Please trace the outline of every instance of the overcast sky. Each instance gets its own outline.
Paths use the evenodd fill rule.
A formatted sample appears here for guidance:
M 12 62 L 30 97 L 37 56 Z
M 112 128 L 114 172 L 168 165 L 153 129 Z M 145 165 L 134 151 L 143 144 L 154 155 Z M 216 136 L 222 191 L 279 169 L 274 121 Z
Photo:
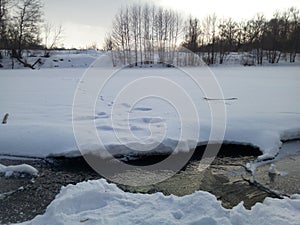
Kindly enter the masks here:
M 183 14 L 196 16 L 200 19 L 210 14 L 215 13 L 221 18 L 226 18 L 230 17 L 236 20 L 249 19 L 253 17 L 258 12 L 263 12 L 269 19 L 275 11 L 288 8 L 294 6 L 300 9 L 300 0 L 226 0 L 141 0 L 56 0 L 44 0 L 45 19 L 55 25 L 62 25 L 64 30 L 64 37 L 63 41 L 65 47 L 86 47 L 96 42 L 101 49 L 105 34 L 111 30 L 111 26 L 112 20 L 115 15 L 122 6 L 129 5 L 133 3 L 153 2 L 157 5 L 167 8 L 171 8 L 179 11 Z

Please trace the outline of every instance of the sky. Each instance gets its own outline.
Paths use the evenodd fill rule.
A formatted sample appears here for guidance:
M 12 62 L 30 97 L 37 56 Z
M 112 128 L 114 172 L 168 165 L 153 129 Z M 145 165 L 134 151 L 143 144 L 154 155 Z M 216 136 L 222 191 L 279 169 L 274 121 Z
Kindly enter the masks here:
M 226 0 L 140 0 L 54 0 L 42 0 L 44 4 L 45 20 L 55 26 L 63 25 L 63 46 L 67 48 L 85 48 L 97 43 L 98 48 L 102 48 L 104 40 L 105 34 L 111 31 L 111 26 L 113 18 L 121 7 L 135 3 L 150 3 L 179 11 L 182 14 L 186 16 L 192 15 L 200 19 L 210 14 L 215 13 L 220 18 L 232 18 L 236 20 L 250 19 L 257 13 L 263 12 L 269 19 L 276 10 L 282 10 L 294 6 L 300 9 L 300 0 Z

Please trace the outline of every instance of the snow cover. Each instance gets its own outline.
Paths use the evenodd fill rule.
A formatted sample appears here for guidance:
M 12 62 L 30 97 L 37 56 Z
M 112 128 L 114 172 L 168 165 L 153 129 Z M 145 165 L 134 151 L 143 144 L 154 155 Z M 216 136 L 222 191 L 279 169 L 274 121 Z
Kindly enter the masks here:
M 196 70 L 199 74 L 199 81 L 204 85 L 209 82 L 209 76 L 213 73 L 220 85 L 224 94 L 224 101 L 216 100 L 216 96 L 208 94 L 202 90 L 183 72 L 174 68 L 136 69 L 124 69 L 118 72 L 108 81 L 101 80 L 102 74 L 113 72 L 104 68 L 94 68 L 89 83 L 97 83 L 97 88 L 105 84 L 96 97 L 88 102 L 83 102 L 80 106 L 84 109 L 90 102 L 95 103 L 95 110 L 73 118 L 82 131 L 80 147 L 83 152 L 98 150 L 103 157 L 109 156 L 103 151 L 103 147 L 110 149 L 110 154 L 149 154 L 149 151 L 132 151 L 142 145 L 155 148 L 151 153 L 157 152 L 170 152 L 180 139 L 178 151 L 185 151 L 196 142 L 199 144 L 207 142 L 211 136 L 212 122 L 210 107 L 226 106 L 226 124 L 224 141 L 228 143 L 235 143 L 248 144 L 259 147 L 263 153 L 260 159 L 271 158 L 277 154 L 282 144 L 281 140 L 300 138 L 300 108 L 298 96 L 300 96 L 300 75 L 298 66 L 254 67 L 228 66 L 212 68 L 212 73 L 205 74 L 206 68 L 186 69 L 190 71 Z M 75 93 L 80 93 L 80 96 L 88 96 L 90 87 L 84 84 L 87 80 L 81 79 L 82 75 L 87 73 L 85 69 L 75 69 L 7 70 L 0 70 L 0 115 L 10 114 L 7 124 L 0 124 L 0 154 L 31 156 L 42 156 L 57 155 L 76 156 L 80 155 L 74 135 L 72 123 L 72 107 Z M 139 92 L 148 91 L 152 88 L 159 94 L 171 99 L 150 97 L 139 99 Z M 130 98 L 118 94 L 129 84 L 133 87 L 126 93 Z M 96 139 L 92 138 L 91 124 L 98 134 Z M 144 80 L 147 85 L 138 83 L 132 83 Z M 99 137 L 103 145 L 99 147 Z M 104 66 L 110 62 L 104 60 Z M 167 84 L 165 89 L 162 80 Z
M 300 89 L 300 81 L 299 66 L 246 67 L 236 66 L 213 67 L 208 74 L 206 68 L 185 69 L 199 74 L 198 79 L 204 87 L 210 82 L 210 75 L 214 74 L 222 89 L 224 100 L 218 100 L 220 96 L 215 96 L 208 90 L 199 88 L 187 74 L 173 68 L 124 69 L 116 73 L 107 81 L 101 75 L 113 72 L 108 68 L 109 60 L 103 60 L 103 67 L 96 67 L 88 71 L 82 68 L 73 69 L 65 54 L 51 62 L 56 69 L 42 69 L 34 71 L 26 69 L 0 71 L 0 118 L 9 113 L 7 124 L 0 124 L 0 155 L 10 155 L 42 157 L 52 155 L 77 156 L 81 154 L 77 146 L 72 124 L 73 102 L 75 92 L 85 101 L 79 101 L 81 109 L 86 109 L 81 117 L 76 114 L 73 119 L 81 130 L 80 147 L 83 152 L 98 151 L 104 157 L 108 156 L 103 147 L 110 148 L 110 154 L 149 154 L 149 151 L 132 151 L 141 147 L 155 147 L 151 153 L 171 151 L 180 139 L 178 151 L 184 151 L 194 144 L 206 143 L 211 137 L 212 121 L 211 108 L 215 107 L 220 109 L 222 115 L 222 106 L 226 105 L 226 125 L 224 141 L 230 143 L 248 144 L 259 147 L 263 153 L 260 159 L 274 157 L 279 151 L 283 140 L 300 138 L 300 107 L 299 103 Z M 267 198 L 263 204 L 256 204 L 250 212 L 240 204 L 232 210 L 223 209 L 214 196 L 200 191 L 185 197 L 165 196 L 160 193 L 148 195 L 125 193 L 104 180 L 98 180 L 65 187 L 48 208 L 45 215 L 36 217 L 33 221 L 23 224 L 101 224 L 154 224 L 158 223 L 177 224 L 300 224 L 299 212 L 300 206 L 300 196 L 296 195 L 289 199 L 279 200 Z M 0 164 L 0 171 L 30 171 L 34 175 L 34 169 L 25 166 L 15 167 L 6 167 Z M 149 87 L 161 96 L 143 98 L 138 93 L 149 91 Z M 102 87 L 95 99 L 85 98 L 90 94 L 89 89 Z M 85 62 L 84 55 L 77 55 L 78 62 Z M 87 56 L 87 65 L 97 56 Z M 215 126 L 221 129 L 222 125 L 217 118 Z M 95 104 L 95 110 L 91 112 L 87 106 Z M 92 138 L 95 129 L 98 136 L 97 140 Z M 146 81 L 146 85 L 140 85 L 139 81 Z M 81 76 L 91 74 L 90 79 Z M 166 88 L 160 85 L 166 81 Z M 217 138 L 212 141 L 223 141 Z M 103 146 L 99 147 L 100 139 Z M 132 87 L 126 92 L 126 87 Z
M 44 215 L 38 216 L 30 221 L 21 224 L 25 225 L 42 224 L 54 224 L 58 225 L 69 224 L 85 224 L 89 225 L 96 224 L 168 224 L 227 225 L 241 225 L 245 224 L 250 225 L 258 224 L 265 225 L 300 224 L 300 195 L 294 195 L 291 199 L 287 198 L 281 200 L 268 198 L 262 203 L 258 203 L 250 210 L 246 210 L 241 203 L 231 210 L 224 209 L 221 205 L 221 201 L 217 201 L 216 197 L 206 192 L 198 191 L 191 195 L 182 197 L 170 196 L 165 196 L 161 193 L 151 194 L 138 194 L 126 193 L 121 190 L 114 184 L 109 184 L 103 179 L 95 181 L 91 181 L 68 186 L 63 188 L 56 198 L 48 207 Z
M 32 176 L 37 176 L 38 174 L 38 170 L 31 166 L 26 164 L 18 165 L 9 166 L 5 166 L 1 164 L 0 165 L 0 174 L 3 173 L 4 173 L 5 177 L 9 177 L 15 175 L 15 176 L 25 174 Z
M 99 140 L 92 140 L 88 124 L 93 124 L 104 145 L 111 148 L 111 154 L 128 154 L 132 152 L 132 148 L 123 147 L 136 140 L 155 145 L 163 140 L 164 146 L 155 148 L 157 152 L 170 151 L 176 144 L 176 140 L 181 140 L 183 145 L 189 146 L 189 139 L 199 133 L 198 143 L 206 142 L 210 138 L 211 122 L 210 105 L 224 105 L 224 101 L 208 101 L 204 97 L 212 98 L 216 96 L 209 96 L 192 83 L 189 77 L 177 69 L 123 69 L 107 82 L 96 100 L 95 112 L 73 119 L 83 128 L 82 147 L 86 150 L 99 150 Z M 1 104 L 0 113 L 1 117 L 7 113 L 11 114 L 7 124 L 0 124 L 0 153 L 4 154 L 34 156 L 62 155 L 73 156 L 80 155 L 75 140 L 72 127 L 72 105 L 77 86 L 86 70 L 82 69 L 45 69 L 37 71 L 23 70 L 2 70 L 0 77 L 0 100 Z M 300 138 L 300 107 L 298 100 L 300 89 L 300 75 L 298 66 L 279 66 L 277 67 L 217 67 L 212 69 L 222 89 L 225 98 L 238 98 L 234 100 L 225 100 L 227 115 L 226 131 L 224 141 L 229 142 L 248 144 L 259 147 L 264 154 L 260 159 L 274 157 L 278 152 L 281 145 L 281 140 Z M 131 82 L 146 77 L 155 77 L 146 81 L 148 86 L 157 87 L 157 80 L 162 79 L 170 80 L 176 84 L 172 88 L 179 84 L 182 93 L 188 93 L 188 98 L 183 98 L 181 94 L 175 94 L 172 104 L 157 98 L 146 98 L 136 102 L 131 99 L 118 96 L 118 91 Z M 89 82 L 97 81 L 105 69 L 97 68 L 93 70 L 100 76 L 93 76 Z M 199 71 L 200 82 L 204 84 L 210 79 L 205 75 L 201 75 L 201 68 L 191 69 Z M 197 119 L 187 105 L 188 100 L 192 102 L 196 108 Z M 177 111 L 178 106 L 187 109 L 180 118 Z M 90 88 L 83 85 L 79 86 L 82 95 L 88 93 L 84 88 Z M 182 129 L 186 130 L 185 137 L 180 137 Z M 171 97 L 167 88 L 163 95 Z M 147 151 L 134 152 L 147 155 Z M 134 89 L 131 95 L 136 93 Z

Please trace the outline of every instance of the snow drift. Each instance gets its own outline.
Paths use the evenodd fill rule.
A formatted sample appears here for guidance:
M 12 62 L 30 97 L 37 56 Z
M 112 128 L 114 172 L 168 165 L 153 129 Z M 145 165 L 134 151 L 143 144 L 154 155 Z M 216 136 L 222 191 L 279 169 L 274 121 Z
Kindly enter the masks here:
M 63 188 L 56 198 L 48 207 L 44 215 L 38 216 L 31 221 L 23 223 L 23 225 L 44 224 L 54 224 L 58 225 L 69 224 L 80 224 L 82 223 L 91 225 L 96 224 L 167 224 L 228 225 L 243 225 L 241 224 L 253 225 L 258 224 L 267 225 L 271 224 L 276 225 L 295 225 L 300 223 L 300 217 L 299 213 L 300 203 L 300 195 L 294 195 L 292 199 L 287 198 L 280 200 L 267 198 L 263 203 L 257 203 L 250 211 L 245 209 L 242 202 L 231 210 L 224 209 L 221 205 L 221 202 L 217 201 L 216 197 L 206 192 L 198 191 L 191 195 L 182 197 L 170 196 L 165 196 L 161 193 L 151 194 L 138 194 L 126 193 L 121 190 L 114 184 L 109 184 L 103 179 L 95 181 L 91 181 L 68 186 Z

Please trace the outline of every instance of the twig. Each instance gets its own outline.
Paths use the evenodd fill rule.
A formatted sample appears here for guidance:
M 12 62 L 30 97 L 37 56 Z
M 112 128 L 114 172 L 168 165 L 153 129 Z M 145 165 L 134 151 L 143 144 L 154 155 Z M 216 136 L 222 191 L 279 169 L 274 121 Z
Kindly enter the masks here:
M 10 114 L 6 113 L 3 119 L 2 124 L 6 124 L 8 119 L 9 115 Z
M 291 197 L 288 195 L 284 194 L 275 192 L 268 188 L 264 186 L 255 180 L 252 180 L 244 178 L 243 175 L 241 175 L 242 179 L 247 182 L 251 185 L 253 185 L 259 189 L 271 195 L 276 198 L 281 199 L 283 199 L 283 196 L 287 197 Z
M 231 98 L 213 98 L 203 97 L 204 100 L 211 101 L 228 101 L 233 100 L 237 100 L 239 99 L 235 97 Z

